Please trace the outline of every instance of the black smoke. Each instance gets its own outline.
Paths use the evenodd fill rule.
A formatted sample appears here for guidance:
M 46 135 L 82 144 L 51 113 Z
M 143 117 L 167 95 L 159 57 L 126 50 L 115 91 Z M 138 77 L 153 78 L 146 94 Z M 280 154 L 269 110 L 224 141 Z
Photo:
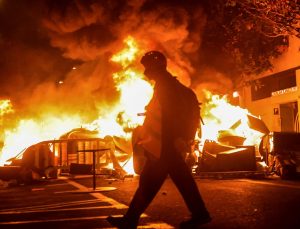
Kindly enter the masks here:
M 0 61 L 1 73 L 1 85 L 0 98 L 9 97 L 15 106 L 23 110 L 28 110 L 29 105 L 38 104 L 50 104 L 56 100 L 60 101 L 54 105 L 67 104 L 76 110 L 88 101 L 96 101 L 111 102 L 117 98 L 117 93 L 114 89 L 114 84 L 110 74 L 115 70 L 108 59 L 124 46 L 123 40 L 129 35 L 137 39 L 142 50 L 158 49 L 164 52 L 168 57 L 170 69 L 186 84 L 196 88 L 203 83 L 214 82 L 214 75 L 218 74 L 218 78 L 221 82 L 219 86 L 212 86 L 221 90 L 232 86 L 230 80 L 223 80 L 224 72 L 218 70 L 210 52 L 203 53 L 202 44 L 203 31 L 207 23 L 206 8 L 206 1 L 190 0 L 186 1 L 120 0 L 42 0 L 38 1 L 30 0 L 2 0 L 0 4 L 0 41 L 1 57 Z M 74 95 L 80 95 L 81 100 L 74 100 Z M 93 107 L 95 102 L 89 102 L 89 107 Z M 59 81 L 65 81 L 63 85 L 58 84 Z M 218 66 L 223 66 L 221 61 Z

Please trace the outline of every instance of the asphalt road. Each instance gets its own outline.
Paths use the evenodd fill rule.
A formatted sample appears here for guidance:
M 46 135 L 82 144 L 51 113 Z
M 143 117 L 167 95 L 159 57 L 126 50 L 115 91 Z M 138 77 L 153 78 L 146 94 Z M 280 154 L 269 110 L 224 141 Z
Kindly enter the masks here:
M 112 228 L 105 220 L 108 215 L 120 215 L 124 213 L 138 184 L 138 177 L 124 179 L 126 180 L 110 179 L 102 176 L 97 178 L 96 188 L 100 190 L 93 191 L 92 176 L 63 177 L 57 180 L 43 181 L 33 185 L 13 186 L 6 187 L 2 185 L 0 189 L 0 228 Z M 201 228 L 300 228 L 300 181 L 285 181 L 275 177 L 264 179 L 202 179 L 196 177 L 198 186 L 209 211 L 213 217 L 213 221 Z M 160 191 L 143 216 L 140 221 L 140 228 L 175 228 L 183 220 L 188 217 L 189 213 L 179 193 L 171 180 L 167 179 Z M 108 192 L 107 188 L 114 189 Z

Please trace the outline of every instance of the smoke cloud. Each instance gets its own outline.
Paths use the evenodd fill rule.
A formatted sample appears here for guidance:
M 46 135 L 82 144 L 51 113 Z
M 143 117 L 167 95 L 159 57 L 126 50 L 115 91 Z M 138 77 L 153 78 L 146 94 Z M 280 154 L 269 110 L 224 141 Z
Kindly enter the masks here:
M 0 60 L 1 72 L 1 85 L 0 98 L 10 98 L 18 115 L 42 116 L 43 112 L 51 110 L 54 114 L 61 115 L 71 113 L 78 114 L 88 122 L 94 119 L 99 113 L 98 107 L 112 104 L 118 100 L 118 94 L 112 78 L 112 73 L 116 71 L 116 66 L 110 62 L 110 57 L 124 47 L 123 40 L 129 35 L 136 39 L 142 51 L 157 49 L 163 51 L 168 58 L 169 70 L 179 78 L 185 84 L 192 87 L 200 94 L 202 86 L 209 87 L 215 91 L 219 88 L 232 88 L 232 82 L 224 75 L 204 64 L 205 55 L 199 52 L 201 45 L 201 40 L 203 29 L 206 23 L 206 15 L 198 1 L 154 1 L 146 0 L 142 1 L 134 0 L 125 1 L 115 0 L 104 1 L 96 0 L 42 0 L 38 1 L 28 0 L 21 1 L 13 0 L 3 0 L 0 4 L 0 46 L 2 55 Z M 140 63 L 135 63 L 138 68 Z

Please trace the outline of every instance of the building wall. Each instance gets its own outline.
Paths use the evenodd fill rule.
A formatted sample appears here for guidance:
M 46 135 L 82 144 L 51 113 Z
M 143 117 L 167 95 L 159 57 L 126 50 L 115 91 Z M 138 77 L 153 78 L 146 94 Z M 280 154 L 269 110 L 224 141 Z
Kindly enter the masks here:
M 281 125 L 282 121 L 280 110 L 280 105 L 295 102 L 297 102 L 298 110 L 300 112 L 300 65 L 299 68 L 295 69 L 296 81 L 297 90 L 295 91 L 283 90 L 279 93 L 270 97 L 253 101 L 251 95 L 251 86 L 247 86 L 243 88 L 241 95 L 241 101 L 240 99 L 241 106 L 247 108 L 249 112 L 255 115 L 260 117 L 266 124 L 270 131 L 282 131 Z M 299 126 L 299 119 L 298 124 Z
M 283 91 L 276 95 L 265 98 L 252 101 L 251 92 L 251 86 L 245 86 L 240 92 L 240 106 L 249 110 L 249 112 L 257 116 L 260 116 L 267 126 L 271 131 L 281 131 L 281 125 L 282 121 L 280 112 L 280 108 L 281 104 L 285 104 L 295 102 L 298 108 L 298 114 L 300 110 L 300 39 L 292 35 L 289 39 L 289 46 L 285 53 L 278 59 L 274 59 L 272 63 L 274 67 L 271 71 L 265 72 L 259 75 L 253 76 L 252 79 L 258 79 L 266 77 L 275 75 L 279 73 L 295 69 L 297 91 Z M 299 119 L 298 124 L 299 126 Z
M 297 126 L 298 125 L 297 129 L 298 131 L 296 132 L 300 132 L 300 70 L 299 68 L 296 72 L 297 87 L 298 89 L 296 96 L 297 97 L 298 113 L 298 122 Z

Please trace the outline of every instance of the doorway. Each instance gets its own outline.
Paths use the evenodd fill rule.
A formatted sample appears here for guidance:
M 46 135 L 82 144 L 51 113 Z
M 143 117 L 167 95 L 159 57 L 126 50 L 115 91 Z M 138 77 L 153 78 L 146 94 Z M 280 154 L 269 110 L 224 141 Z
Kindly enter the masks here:
M 298 121 L 296 118 L 298 113 L 298 109 L 297 102 L 289 102 L 291 103 L 280 104 L 280 109 L 281 127 L 281 131 L 284 132 L 295 132 L 296 130 L 296 120 Z

